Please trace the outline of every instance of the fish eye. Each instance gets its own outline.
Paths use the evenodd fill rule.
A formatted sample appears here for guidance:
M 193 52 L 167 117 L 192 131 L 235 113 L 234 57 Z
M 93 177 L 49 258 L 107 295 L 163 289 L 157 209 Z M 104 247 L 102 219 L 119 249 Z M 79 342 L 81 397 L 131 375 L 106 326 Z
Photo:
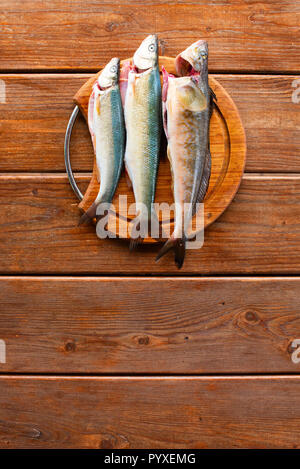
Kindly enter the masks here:
M 112 65 L 110 69 L 111 73 L 115 73 L 117 71 L 117 67 L 114 65 Z
M 148 50 L 151 52 L 154 52 L 155 50 L 155 46 L 153 43 L 148 46 Z

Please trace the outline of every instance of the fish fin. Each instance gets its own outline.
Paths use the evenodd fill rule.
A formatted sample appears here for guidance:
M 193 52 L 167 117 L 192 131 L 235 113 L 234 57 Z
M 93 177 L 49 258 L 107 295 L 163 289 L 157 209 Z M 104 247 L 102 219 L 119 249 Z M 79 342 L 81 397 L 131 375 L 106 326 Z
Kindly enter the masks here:
M 212 89 L 211 87 L 209 88 L 212 100 L 217 101 L 217 98 L 215 93 Z
M 203 171 L 202 177 L 199 189 L 196 199 L 195 203 L 202 203 L 204 199 L 208 189 L 210 179 L 211 171 L 211 157 L 210 148 L 207 149 L 207 150 L 204 168 Z M 196 214 L 196 204 L 195 204 L 192 215 Z
M 143 243 L 146 237 L 151 237 L 151 235 L 156 239 L 162 239 L 162 237 L 165 237 L 163 231 L 162 226 L 159 222 L 156 212 L 153 209 L 151 212 L 151 217 L 143 220 L 140 215 L 135 220 L 133 229 L 139 232 L 139 236 L 134 238 L 130 235 L 130 244 L 129 249 L 131 251 L 137 248 L 137 246 Z M 152 232 L 152 222 L 154 228 Z M 142 220 L 144 221 L 141 227 Z M 147 225 L 147 230 L 146 228 Z
M 174 174 L 173 167 L 171 159 L 170 147 L 168 143 L 167 148 L 167 156 L 170 163 L 171 180 L 171 185 L 172 191 L 174 194 Z
M 129 250 L 132 251 L 136 249 L 139 245 L 143 243 L 144 239 L 144 237 L 140 235 L 139 236 L 134 238 L 131 236 L 130 237 L 130 241 Z M 132 230 L 133 232 L 133 229 L 139 231 L 140 229 L 141 222 L 139 217 L 137 217 L 135 221 L 134 226 Z M 132 233 L 130 234 L 132 235 Z
M 144 240 L 144 236 L 140 235 L 138 237 L 134 238 L 130 237 L 130 242 L 129 249 L 131 252 L 135 250 L 139 245 L 143 244 Z M 139 231 L 140 229 L 140 219 L 138 219 L 135 224 L 135 229 Z
M 190 84 L 187 84 L 177 88 L 176 93 L 177 98 L 183 107 L 187 110 L 194 112 L 199 112 L 203 111 L 207 108 L 208 104 L 207 99 L 205 95 L 199 87 L 195 87 Z
M 218 112 L 218 106 L 216 102 L 217 102 L 217 98 L 214 92 L 211 88 L 209 88 L 210 92 L 210 119 L 211 117 L 214 109 L 216 109 Z
M 167 253 L 172 250 L 174 250 L 174 255 L 175 263 L 179 270 L 182 266 L 184 261 L 185 255 L 185 245 L 186 243 L 185 238 L 177 238 L 177 239 L 170 237 L 165 243 L 159 252 L 156 258 L 156 262 Z
M 81 217 L 78 223 L 78 226 L 85 223 L 91 223 L 94 218 L 96 218 L 96 216 L 97 204 L 94 202 Z
M 163 102 L 162 107 L 162 114 L 163 114 L 162 118 L 163 122 L 163 126 L 166 138 L 168 139 L 168 133 L 167 116 L 167 110 L 165 102 Z
M 129 189 L 132 189 L 132 182 L 128 173 L 127 169 L 125 169 L 125 177 L 127 185 Z
M 143 244 L 144 238 L 143 238 L 139 236 L 138 238 L 134 239 L 132 239 L 131 237 L 130 242 L 129 248 L 130 252 L 134 251 L 139 245 Z

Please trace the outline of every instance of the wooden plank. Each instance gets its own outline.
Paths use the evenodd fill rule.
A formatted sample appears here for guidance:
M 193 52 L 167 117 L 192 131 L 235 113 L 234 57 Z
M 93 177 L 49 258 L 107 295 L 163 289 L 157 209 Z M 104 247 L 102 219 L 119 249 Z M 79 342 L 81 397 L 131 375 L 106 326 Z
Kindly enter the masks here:
M 145 36 L 151 32 L 157 32 L 163 43 L 165 55 L 175 56 L 188 45 L 200 38 L 208 39 L 210 48 L 210 66 L 212 70 L 272 70 L 297 71 L 299 63 L 299 4 L 290 0 L 281 0 L 263 1 L 259 3 L 239 0 L 230 0 L 225 3 L 210 0 L 198 2 L 182 0 L 173 4 L 164 0 L 124 0 L 117 3 L 111 0 L 92 0 L 88 4 L 83 0 L 68 2 L 61 0 L 33 0 L 25 2 L 21 0 L 2 0 L 1 5 L 2 14 L 0 23 L 2 30 L 0 43 L 1 53 L 1 67 L 6 70 L 35 69 L 96 69 L 114 56 L 124 58 L 131 55 Z
M 21 278 L 1 277 L 0 282 L 0 339 L 6 342 L 6 363 L 0 363 L 0 372 L 37 373 L 163 373 L 202 374 L 225 373 L 299 373 L 300 364 L 294 363 L 292 355 L 298 346 L 293 347 L 293 341 L 300 338 L 300 319 L 299 278 L 150 278 L 91 278 L 25 277 Z
M 65 170 L 63 156 L 64 135 L 67 123 L 73 107 L 72 96 L 91 75 L 34 75 L 2 75 L 1 79 L 6 83 L 6 103 L 0 103 L 1 144 L 0 149 L 0 171 L 44 171 L 53 172 Z M 233 98 L 238 108 L 246 131 L 247 143 L 247 156 L 246 171 L 259 172 L 300 172 L 299 148 L 300 144 L 299 105 L 292 102 L 292 94 L 295 90 L 292 85 L 297 76 L 280 76 L 214 75 Z M 71 141 L 71 154 L 72 166 L 75 171 L 91 171 L 93 163 L 93 152 L 87 127 L 83 119 L 79 117 L 75 125 Z
M 0 148 L 0 171 L 65 171 L 63 151 L 66 127 L 74 105 L 72 97 L 77 90 L 90 77 L 86 75 L 56 75 L 4 75 L 0 77 L 5 84 L 5 103 L 0 104 L 1 143 Z M 93 163 L 93 151 L 87 127 L 81 114 L 77 120 L 73 130 L 70 150 L 73 170 L 91 170 Z
M 191 274 L 253 274 L 257 273 L 274 274 L 287 273 L 300 274 L 300 251 L 299 247 L 300 233 L 300 176 L 260 176 L 246 175 L 232 204 L 218 220 L 206 230 L 204 246 L 199 250 L 191 250 L 187 252 L 185 264 L 179 273 L 176 268 L 171 254 L 155 264 L 155 257 L 158 247 L 142 246 L 135 252 L 129 252 L 128 243 L 117 239 L 98 239 L 93 226 L 77 226 L 79 216 L 76 199 L 64 175 L 0 175 L 1 212 L 0 217 L 0 242 L 1 248 L 0 273 L 79 273 L 152 274 L 156 273 Z M 80 180 L 87 183 L 88 178 L 81 175 Z
M 277 76 L 253 76 L 215 75 L 215 77 L 227 91 L 237 105 L 246 132 L 247 154 L 246 171 L 257 172 L 299 172 L 300 168 L 299 162 L 300 130 L 299 114 L 300 103 L 295 100 L 299 93 L 295 87 L 298 77 L 292 76 L 281 77 Z M 298 87 L 300 87 L 300 82 L 298 81 Z
M 7 448 L 132 448 L 137 449 L 170 448 L 299 448 L 300 390 L 300 377 L 279 376 L 275 377 L 213 377 L 173 378 L 160 377 L 144 378 L 50 377 L 0 376 L 0 446 Z

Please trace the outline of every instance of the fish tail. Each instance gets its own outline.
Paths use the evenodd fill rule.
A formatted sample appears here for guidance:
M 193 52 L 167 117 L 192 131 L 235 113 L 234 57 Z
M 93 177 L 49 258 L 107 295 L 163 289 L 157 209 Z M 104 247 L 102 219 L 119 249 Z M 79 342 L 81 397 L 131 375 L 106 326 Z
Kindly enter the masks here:
M 130 251 L 134 251 L 139 245 L 143 243 L 144 239 L 144 235 L 143 237 L 141 233 L 138 237 L 132 237 L 132 232 L 131 232 L 129 249 Z M 135 225 L 132 231 L 135 230 L 136 230 L 140 231 L 141 221 L 139 217 L 138 219 L 135 223 Z
M 129 250 L 132 251 L 137 248 L 137 246 L 143 243 L 146 236 L 150 237 L 152 232 L 152 222 L 158 226 L 158 231 L 157 235 L 160 236 L 161 232 L 160 226 L 155 211 L 151 211 L 151 215 L 150 220 L 145 214 L 140 216 L 136 220 L 133 229 L 131 233 Z M 138 237 L 132 237 L 133 231 L 138 231 L 139 233 Z
M 185 255 L 185 249 L 186 241 L 184 237 L 182 238 L 174 238 L 172 237 L 168 239 L 159 252 L 156 258 L 156 262 L 167 253 L 172 250 L 174 250 L 174 254 L 175 262 L 179 270 L 182 266 L 184 261 Z
M 139 237 L 134 239 L 132 237 L 130 240 L 129 250 L 132 252 L 133 251 L 140 245 L 143 244 L 144 238 L 140 236 Z
M 81 217 L 78 223 L 78 226 L 82 224 L 89 223 L 91 223 L 94 218 L 96 218 L 96 216 L 97 204 L 94 202 Z

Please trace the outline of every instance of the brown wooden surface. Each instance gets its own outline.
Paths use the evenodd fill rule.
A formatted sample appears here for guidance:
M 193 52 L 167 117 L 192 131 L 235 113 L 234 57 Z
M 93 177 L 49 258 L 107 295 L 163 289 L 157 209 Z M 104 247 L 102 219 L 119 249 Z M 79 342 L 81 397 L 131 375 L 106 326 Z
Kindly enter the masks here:
M 289 273 L 298 274 L 300 270 L 300 224 L 300 177 L 295 175 L 273 176 L 245 175 L 239 190 L 232 204 L 218 220 L 206 230 L 204 246 L 199 250 L 188 250 L 183 268 L 178 272 L 170 255 L 155 264 L 155 257 L 158 246 L 145 246 L 130 254 L 127 241 L 112 239 L 101 240 L 95 236 L 95 228 L 91 226 L 77 226 L 79 217 L 76 199 L 64 175 L 11 175 L 0 176 L 1 211 L 0 216 L 0 239 L 1 247 L 0 272 L 21 273 L 113 273 L 117 274 L 170 273 L 180 275 L 189 273 L 200 274 L 249 274 L 262 273 L 271 274 Z M 89 177 L 79 176 L 79 180 L 88 183 Z
M 294 1 L 280 0 L 246 2 L 241 0 L 193 2 L 189 0 L 184 0 L 174 3 L 163 0 L 124 0 L 117 2 L 110 0 L 92 0 L 88 3 L 84 0 L 68 2 L 61 0 L 12 0 L 1 0 L 1 67 L 8 70 L 33 69 L 90 69 L 97 70 L 113 56 L 124 58 L 130 56 L 147 34 L 157 32 L 163 43 L 165 55 L 174 56 L 200 37 L 209 41 L 211 70 L 249 70 L 298 71 L 300 54 L 299 49 L 299 3 Z
M 0 281 L 0 338 L 7 343 L 7 364 L 0 364 L 0 372 L 53 373 L 171 373 L 189 374 L 194 373 L 299 373 L 300 365 L 292 362 L 293 340 L 300 337 L 300 283 L 299 278 L 183 278 L 63 278 L 59 277 L 37 278 L 31 277 L 15 278 L 3 277 Z
M 299 397 L 300 377 L 247 377 L 137 378 L 47 377 L 1 376 L 0 381 L 0 446 L 7 448 L 106 448 L 194 448 L 298 448 L 300 436 L 299 424 L 300 414 Z
M 299 2 L 285 0 L 255 1 L 154 1 L 72 0 L 2 0 L 0 11 L 0 200 L 0 339 L 7 341 L 7 362 L 0 367 L 0 447 L 187 448 L 210 447 L 299 448 L 299 375 L 299 365 L 291 362 L 291 341 L 299 337 L 300 210 L 299 105 L 291 99 L 299 83 Z M 154 264 L 156 250 L 148 246 L 130 255 L 127 243 L 114 240 L 98 241 L 92 227 L 77 227 L 78 215 L 77 202 L 64 174 L 63 147 L 65 129 L 73 107 L 72 96 L 88 78 L 113 56 L 130 57 L 144 36 L 157 31 L 162 43 L 161 54 L 173 56 L 199 37 L 209 40 L 209 70 L 235 101 L 244 124 L 247 140 L 247 173 L 234 200 L 219 220 L 206 230 L 204 248 L 188 252 L 183 271 L 178 272 L 171 256 Z M 93 163 L 93 151 L 84 118 L 78 118 L 71 140 L 72 167 L 81 173 L 79 179 L 82 190 L 86 189 Z M 213 373 L 272 373 L 277 376 L 218 376 Z M 107 278 L 86 278 L 86 273 L 108 274 Z M 178 377 L 148 376 L 160 373 L 178 373 Z M 96 377 L 87 373 L 112 373 L 111 377 Z M 36 373 L 60 373 L 50 378 Z M 19 372 L 34 376 L 2 375 Z M 147 377 L 130 377 L 136 373 L 146 373 Z M 256 276 L 264 273 L 273 277 Z
M 21 75 L 0 75 L 6 84 L 6 103 L 0 103 L 0 122 L 1 134 L 0 157 L 0 172 L 9 171 L 25 171 L 50 172 L 65 171 L 63 154 L 64 134 L 73 106 L 72 98 L 74 94 L 90 76 L 81 74 L 76 75 L 56 74 L 51 75 L 25 74 Z M 246 132 L 247 144 L 247 152 L 246 171 L 257 172 L 300 172 L 299 150 L 300 146 L 299 109 L 300 104 L 292 103 L 292 92 L 296 90 L 291 86 L 297 76 L 289 76 L 213 75 L 221 84 L 233 99 L 238 109 Z M 91 171 L 93 164 L 93 151 L 87 127 L 80 115 L 75 124 L 71 141 L 71 156 L 72 166 L 75 171 Z
M 204 202 L 204 228 L 211 224 L 221 215 L 231 202 L 237 191 L 241 181 L 246 161 L 246 149 L 245 132 L 236 106 L 224 88 L 211 76 L 208 83 L 216 96 L 218 105 L 213 111 L 210 124 L 210 146 L 212 157 L 212 165 L 209 186 Z M 119 195 L 128 196 L 127 208 L 135 202 L 132 188 L 128 188 L 125 177 L 124 170 L 113 200 L 114 207 L 110 219 L 115 221 L 110 229 L 110 221 L 108 221 L 108 230 L 119 238 L 130 238 L 131 228 L 130 223 L 135 215 L 129 216 L 124 221 L 124 216 L 120 218 L 119 201 Z M 165 152 L 161 152 L 156 186 L 155 203 L 167 203 L 171 206 L 175 200 L 171 190 L 172 182 L 170 163 Z M 88 119 L 88 105 L 92 87 L 101 71 L 86 82 L 76 94 L 74 100 L 79 107 L 86 120 Z M 99 191 L 99 171 L 94 163 L 93 174 L 90 183 L 79 206 L 80 209 L 86 211 L 94 202 Z M 168 73 L 176 74 L 174 58 L 159 56 L 159 67 L 164 67 Z M 168 217 L 159 213 L 159 217 L 164 223 L 164 229 L 168 234 L 163 237 L 168 238 L 174 229 L 174 216 Z M 144 239 L 144 243 L 154 243 L 158 241 L 149 236 Z M 199 231 L 202 225 L 190 228 Z M 129 58 L 126 62 L 133 60 Z M 195 215 L 194 219 L 200 216 Z

